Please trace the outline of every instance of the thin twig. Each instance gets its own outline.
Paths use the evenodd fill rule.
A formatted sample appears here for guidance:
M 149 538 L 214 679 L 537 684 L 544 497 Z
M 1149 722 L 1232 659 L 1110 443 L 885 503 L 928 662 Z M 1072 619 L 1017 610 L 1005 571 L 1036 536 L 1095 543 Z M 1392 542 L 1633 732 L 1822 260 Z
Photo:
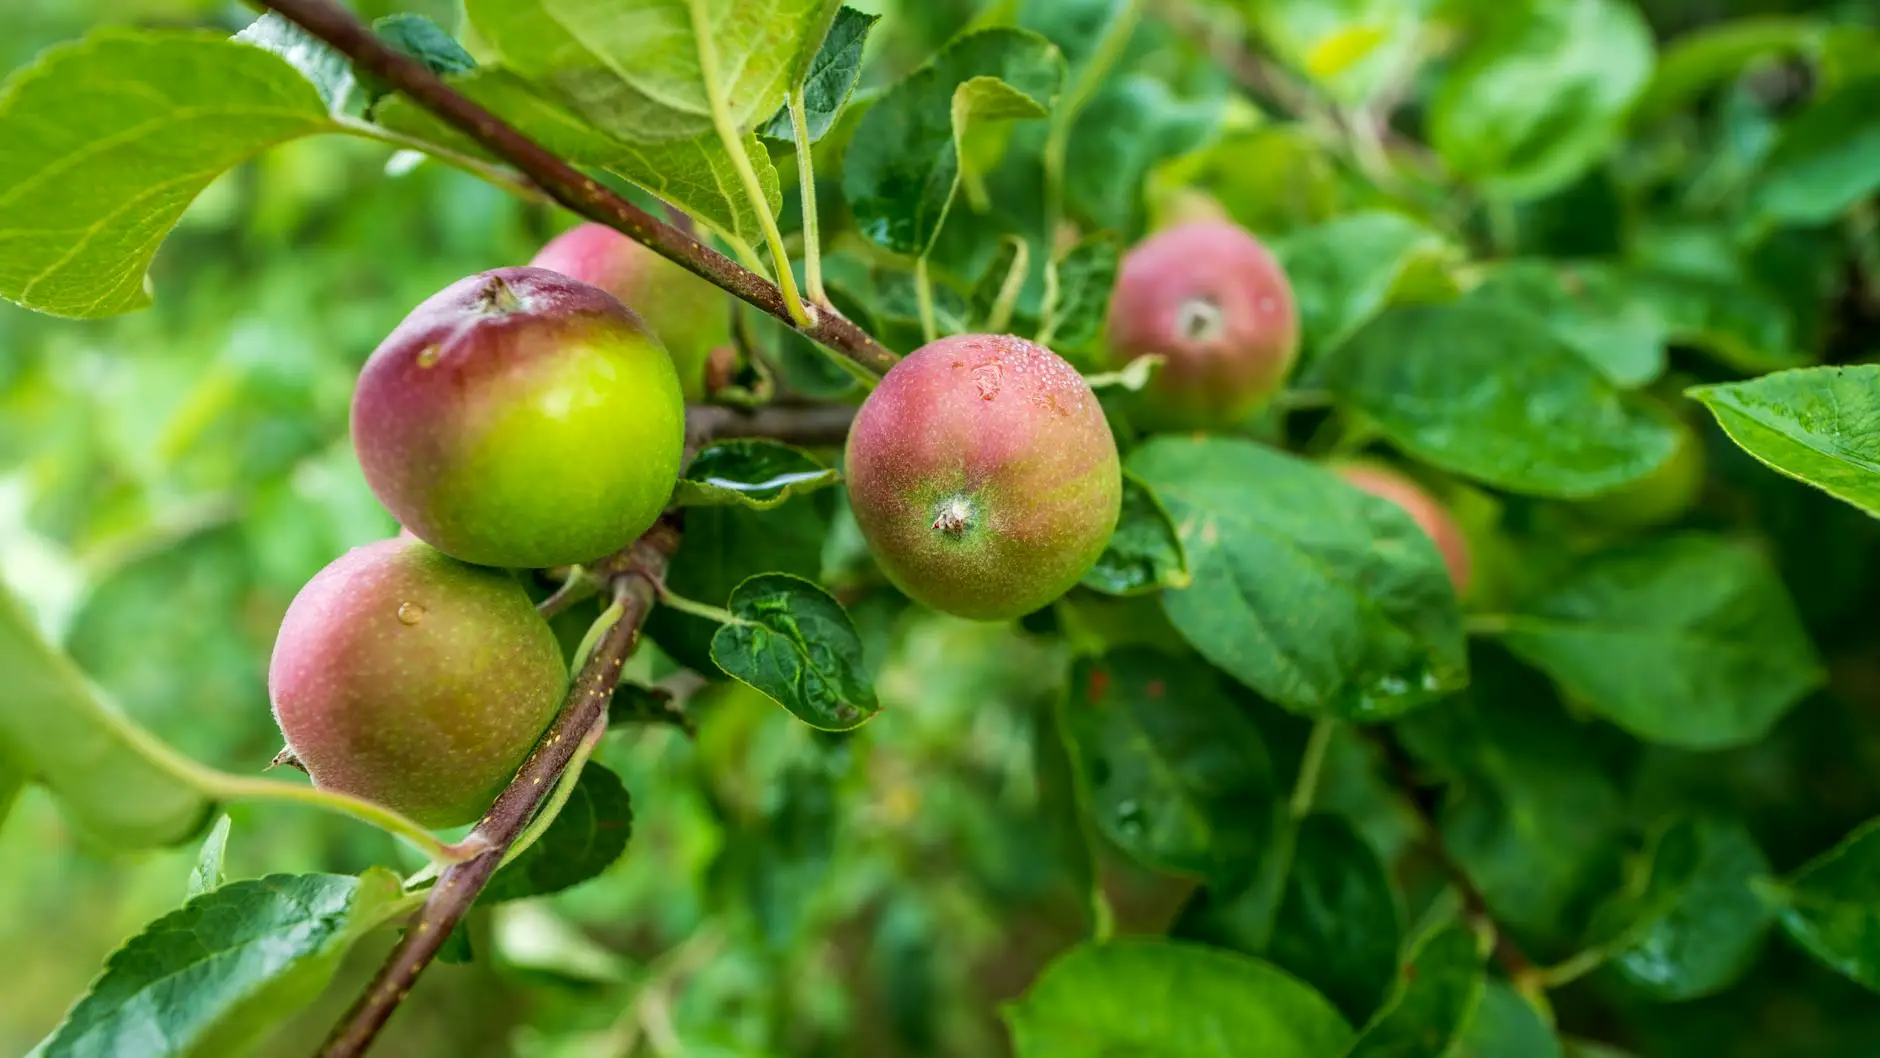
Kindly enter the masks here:
M 478 849 L 474 856 L 445 870 L 369 987 L 331 1034 L 321 1052 L 322 1058 L 357 1058 L 364 1053 L 492 877 L 506 853 L 557 786 L 557 781 L 581 750 L 585 736 L 604 719 L 622 668 L 636 645 L 641 625 L 654 604 L 656 587 L 680 541 L 677 520 L 669 517 L 654 526 L 612 565 L 610 580 L 622 615 L 602 637 L 578 675 L 558 716 L 513 780 L 459 848 Z
M 824 405 L 792 406 L 768 405 L 749 410 L 729 406 L 697 405 L 687 409 L 688 434 L 696 438 L 766 437 L 805 447 L 824 447 L 844 444 L 857 409 L 853 405 Z
M 1518 987 L 1531 984 L 1539 973 L 1531 960 L 1495 921 L 1484 895 L 1460 864 L 1448 853 L 1435 822 L 1428 786 L 1418 775 L 1415 761 L 1391 732 L 1381 726 L 1362 727 L 1388 764 L 1404 797 L 1417 816 L 1423 833 L 1423 845 L 1444 872 L 1462 900 L 1465 914 L 1470 920 L 1487 925 L 1493 937 L 1493 955 Z
M 422 64 L 385 44 L 354 16 L 332 0 L 258 0 L 350 59 L 356 67 L 383 80 L 520 172 L 560 204 L 587 219 L 608 225 L 767 313 L 874 374 L 884 374 L 899 358 L 838 312 L 818 311 L 812 324 L 797 325 L 779 286 L 715 251 L 679 229 L 661 221 L 582 172 L 446 84 Z

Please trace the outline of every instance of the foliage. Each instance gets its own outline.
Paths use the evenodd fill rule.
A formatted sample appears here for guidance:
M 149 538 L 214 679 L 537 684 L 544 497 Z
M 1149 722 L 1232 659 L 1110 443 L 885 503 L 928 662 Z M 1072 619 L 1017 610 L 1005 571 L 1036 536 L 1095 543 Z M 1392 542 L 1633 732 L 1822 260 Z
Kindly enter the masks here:
M 876 376 L 727 294 L 732 346 L 715 351 L 668 525 L 679 536 L 598 742 L 584 741 L 523 837 L 387 1029 L 381 1053 L 765 1056 L 1717 1056 L 1866 1054 L 1880 1035 L 1880 524 L 1880 14 L 1857 0 L 1174 0 L 777 0 L 480 0 L 402 3 L 355 3 L 385 40 L 566 161 L 744 265 L 905 353 L 938 336 L 985 329 L 1041 340 L 1090 375 L 1124 457 L 1122 518 L 1103 555 L 1066 596 L 1016 622 L 969 623 L 910 604 L 885 579 L 850 513 L 833 434 Z M 0 989 L 0 1052 L 36 1054 L 302 1054 L 336 1022 L 462 847 L 266 766 L 280 742 L 265 707 L 268 650 L 294 592 L 339 553 L 393 533 L 346 440 L 358 366 L 411 306 L 463 275 L 522 262 L 574 220 L 496 153 L 281 16 L 195 0 L 21 0 L 0 16 L 0 331 L 0 903 L 0 943 L 25 953 Z M 1267 242 L 1288 274 L 1302 329 L 1301 359 L 1283 393 L 1231 429 L 1157 434 L 1128 415 L 1159 363 L 1098 375 L 1119 258 L 1152 230 L 1194 216 L 1231 219 Z M 609 622 L 620 555 L 564 570 L 517 571 L 577 669 Z M 1467 538 L 1475 577 L 1461 598 L 1416 521 L 1327 468 L 1358 457 L 1393 465 L 1448 508 Z M 1694 434 L 1702 488 L 1671 481 Z

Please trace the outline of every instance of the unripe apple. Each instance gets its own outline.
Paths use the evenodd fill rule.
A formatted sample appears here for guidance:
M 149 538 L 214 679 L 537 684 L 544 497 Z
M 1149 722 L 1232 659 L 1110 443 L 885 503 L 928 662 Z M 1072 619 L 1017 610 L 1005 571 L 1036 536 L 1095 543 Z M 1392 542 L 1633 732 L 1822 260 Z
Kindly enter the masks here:
M 671 360 L 635 316 L 607 292 L 541 268 L 506 268 L 466 277 L 423 302 L 383 341 L 362 370 L 352 404 L 352 441 L 372 490 L 403 526 L 441 551 L 468 562 L 492 566 L 543 567 L 589 561 L 621 549 L 652 525 L 670 496 L 681 464 L 685 405 Z
M 610 227 L 589 222 L 563 233 L 547 243 L 530 264 L 594 285 L 612 294 L 637 313 L 671 356 L 688 400 L 703 400 L 708 359 L 714 350 L 730 345 L 730 304 L 724 291 Z
M 893 367 L 862 405 L 849 434 L 846 457 L 848 488 L 856 521 L 883 571 L 907 595 L 939 611 L 981 620 L 1009 619 L 1039 608 L 1071 588 L 1102 553 L 1119 518 L 1121 497 L 1120 463 L 1114 439 L 1091 387 L 1068 363 L 1043 346 L 1011 336 L 961 335 L 930 342 Z
M 1299 321 L 1293 292 L 1278 261 L 1253 235 L 1229 221 L 1203 220 L 1180 224 L 1151 235 L 1131 249 L 1122 260 L 1109 309 L 1108 346 L 1112 366 L 1120 367 L 1144 355 L 1159 354 L 1167 359 L 1133 407 L 1140 424 L 1153 429 L 1184 429 L 1233 426 L 1277 392 L 1298 357 Z
M 1592 521 L 1618 529 L 1645 529 L 1676 521 L 1692 508 L 1702 491 L 1707 469 L 1702 441 L 1696 432 L 1684 423 L 1678 423 L 1679 440 L 1669 460 L 1640 480 L 1580 502 L 1575 506 Z
M 1414 481 L 1394 470 L 1374 463 L 1354 462 L 1335 466 L 1334 470 L 1349 483 L 1404 510 L 1434 543 L 1444 562 L 1457 595 L 1466 596 L 1471 583 L 1472 565 L 1468 540 L 1448 510 Z
M 283 619 L 270 663 L 269 689 L 274 715 L 290 749 L 317 786 L 356 795 L 402 812 L 426 826 L 445 827 L 469 822 L 479 817 L 514 774 L 558 709 L 568 679 L 557 640 L 517 582 L 505 572 L 461 563 L 418 541 L 399 537 L 354 549 L 327 566 L 300 590 Z

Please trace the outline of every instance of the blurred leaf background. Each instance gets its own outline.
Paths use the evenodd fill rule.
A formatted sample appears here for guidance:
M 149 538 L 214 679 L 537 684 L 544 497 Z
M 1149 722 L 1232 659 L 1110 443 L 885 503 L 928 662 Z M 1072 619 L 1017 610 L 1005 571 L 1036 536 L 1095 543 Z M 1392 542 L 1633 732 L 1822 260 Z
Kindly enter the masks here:
M 474 962 L 435 967 L 391 1027 L 383 1052 L 569 1058 L 651 1052 L 705 1056 L 1000 1054 L 995 1003 L 1019 993 L 1049 956 L 1088 930 L 1065 755 L 1049 719 L 1068 661 L 1057 641 L 915 613 L 873 596 L 855 606 L 879 674 L 884 716 L 853 736 L 822 736 L 736 685 L 710 689 L 696 742 L 658 726 L 610 739 L 599 755 L 632 790 L 636 830 L 627 855 L 600 879 L 554 897 L 508 904 L 473 919 Z M 566 219 L 440 164 L 404 165 L 381 145 L 329 136 L 290 143 L 216 181 L 157 257 L 153 309 L 104 321 L 62 322 L 0 304 L 0 571 L 53 637 L 134 716 L 191 755 L 236 772 L 258 770 L 278 748 L 264 683 L 272 632 L 297 587 L 336 554 L 395 529 L 365 487 L 344 434 L 353 373 L 388 328 L 424 296 L 469 272 L 525 261 Z M 1721 487 L 1753 509 L 1806 621 L 1834 662 L 1833 692 L 1814 696 L 1757 745 L 1713 755 L 1641 745 L 1573 720 L 1560 702 L 1491 646 L 1478 648 L 1476 690 L 1532 703 L 1517 726 L 1466 703 L 1409 720 L 1405 738 L 1458 773 L 1446 811 L 1471 871 L 1542 878 L 1498 913 L 1543 951 L 1574 939 L 1550 934 L 1574 905 L 1617 886 L 1627 828 L 1690 807 L 1739 813 L 1779 872 L 1792 869 L 1880 810 L 1880 671 L 1872 655 L 1875 531 L 1868 519 L 1711 443 Z M 1222 74 L 1193 50 L 1145 33 L 1132 69 L 1092 100 L 1069 166 L 1072 210 L 1132 233 L 1179 198 L 1156 189 L 1205 185 L 1264 235 L 1282 235 L 1366 204 L 1316 147 L 1281 129 L 1172 161 L 1224 124 Z M 0 1053 L 22 1053 L 52 1027 L 113 947 L 183 897 L 194 849 L 128 857 L 76 843 L 43 793 L 29 788 L 0 832 L 0 948 L 31 969 L 0 988 Z M 1635 259 L 1729 270 L 1703 214 L 1620 218 L 1614 181 L 1677 173 L 1697 202 L 1730 196 L 1774 119 L 1755 99 L 1733 99 L 1710 116 L 1724 125 L 1635 140 L 1604 172 L 1519 208 L 1514 252 L 1605 254 L 1625 226 Z M 1721 996 L 1667 1007 L 1564 992 L 1563 1017 L 1580 1004 L 1624 1023 L 1642 1055 L 1864 1055 L 1880 1035 L 1880 1000 L 1781 945 L 1771 945 L 1749 980 Z M 398 862 L 389 838 L 310 811 L 237 809 L 227 863 L 230 877 Z M 12 0 L 0 14 L 0 67 L 16 68 L 45 46 L 105 24 L 242 26 L 252 14 L 238 5 L 180 0 Z M 892 15 L 870 41 L 869 82 L 885 84 L 913 68 L 978 13 L 967 0 L 857 3 Z M 1335 746 L 1321 806 L 1345 814 L 1379 849 L 1402 849 L 1408 826 L 1353 744 Z M 1812 336 L 1828 325 L 1811 282 L 1821 234 L 1796 228 L 1745 264 L 1773 285 L 1783 323 Z M 1796 0 L 1650 0 L 1641 6 L 1661 36 L 1736 17 L 1814 10 L 1861 18 L 1861 3 Z M 1188 889 L 1101 856 L 1124 929 L 1159 929 Z M 326 998 L 277 1032 L 266 1053 L 295 1056 L 321 1034 L 391 940 L 367 942 Z M 1306 725 L 1269 708 L 1259 713 L 1282 789 L 1291 784 Z M 952 224 L 935 254 L 959 276 L 976 275 L 996 246 Z M 1090 602 L 1081 617 L 1098 628 L 1148 624 L 1134 602 Z M 407 9 L 455 24 L 453 3 L 355 3 L 366 17 Z M 987 174 L 995 208 L 1035 218 L 1039 203 Z M 1468 842 L 1509 811 L 1528 843 Z M 1560 870 L 1531 860 L 1537 844 L 1563 851 Z M 1484 756 L 1509 765 L 1492 776 L 1467 771 Z M 1423 246 L 1404 251 L 1411 283 Z M 841 536 L 823 558 L 841 570 Z

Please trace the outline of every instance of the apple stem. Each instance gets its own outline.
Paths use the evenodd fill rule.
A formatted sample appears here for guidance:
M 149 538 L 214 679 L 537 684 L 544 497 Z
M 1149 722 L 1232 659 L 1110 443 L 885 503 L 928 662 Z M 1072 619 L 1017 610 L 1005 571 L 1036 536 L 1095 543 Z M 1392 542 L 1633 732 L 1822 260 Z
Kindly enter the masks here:
M 584 218 L 611 227 L 782 322 L 878 378 L 900 360 L 898 356 L 841 314 L 827 311 L 798 319 L 780 286 L 724 256 L 684 231 L 660 220 L 565 161 L 445 83 L 421 63 L 384 43 L 353 15 L 332 0 L 259 0 L 261 5 L 276 12 L 347 57 L 360 70 L 379 78 L 514 168 L 555 201 Z

